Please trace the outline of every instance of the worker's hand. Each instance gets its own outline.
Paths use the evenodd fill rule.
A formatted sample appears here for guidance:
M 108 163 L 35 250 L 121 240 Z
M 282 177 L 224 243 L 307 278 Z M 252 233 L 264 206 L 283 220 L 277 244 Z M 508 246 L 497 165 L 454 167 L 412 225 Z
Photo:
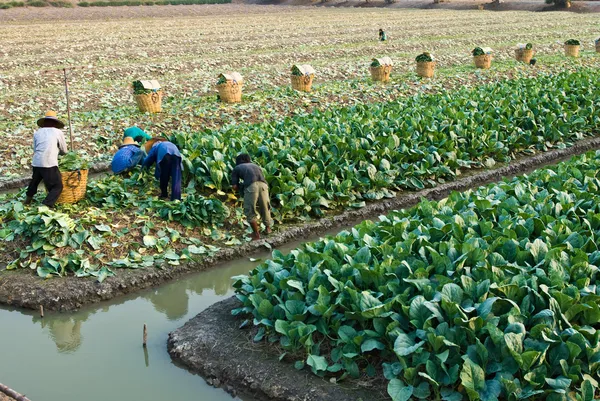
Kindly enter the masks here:
M 238 185 L 233 185 L 232 187 L 234 191 L 238 191 Z

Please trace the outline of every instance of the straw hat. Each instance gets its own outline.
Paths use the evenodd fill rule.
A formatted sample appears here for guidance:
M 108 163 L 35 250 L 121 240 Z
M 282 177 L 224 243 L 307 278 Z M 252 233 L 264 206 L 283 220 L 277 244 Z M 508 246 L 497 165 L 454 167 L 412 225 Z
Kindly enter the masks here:
M 168 139 L 163 137 L 156 137 L 149 140 L 144 144 L 145 150 L 148 153 L 154 145 L 155 144 L 159 142 L 168 141 Z
M 39 119 L 36 124 L 40 127 L 42 127 L 44 122 L 47 121 L 52 121 L 55 125 L 56 128 L 60 129 L 64 128 L 65 124 L 57 118 L 57 116 L 56 112 L 52 111 L 47 111 L 44 117 Z
M 139 148 L 139 144 L 131 137 L 126 137 L 123 142 L 122 146 L 133 145 L 138 146 Z

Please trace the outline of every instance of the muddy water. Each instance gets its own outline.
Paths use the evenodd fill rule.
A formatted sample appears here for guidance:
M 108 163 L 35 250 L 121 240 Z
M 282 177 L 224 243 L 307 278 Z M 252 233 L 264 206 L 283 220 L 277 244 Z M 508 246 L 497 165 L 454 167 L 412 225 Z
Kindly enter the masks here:
M 232 295 L 232 276 L 246 273 L 257 264 L 246 258 L 223 264 L 208 271 L 196 274 L 158 288 L 90 307 L 74 313 L 47 313 L 42 320 L 37 312 L 14 310 L 0 307 L 0 381 L 36 401 L 105 401 L 111 399 L 155 401 L 173 400 L 182 401 L 229 401 L 234 399 L 222 390 L 210 387 L 200 378 L 173 364 L 166 350 L 167 334 L 212 304 Z M 146 353 L 142 346 L 142 329 L 145 322 L 148 327 L 148 343 Z M 269 257 L 270 252 L 266 251 L 252 256 L 263 260 Z M 297 242 L 278 249 L 285 252 L 298 246 Z M 253 401 L 250 397 L 242 396 L 236 400 Z

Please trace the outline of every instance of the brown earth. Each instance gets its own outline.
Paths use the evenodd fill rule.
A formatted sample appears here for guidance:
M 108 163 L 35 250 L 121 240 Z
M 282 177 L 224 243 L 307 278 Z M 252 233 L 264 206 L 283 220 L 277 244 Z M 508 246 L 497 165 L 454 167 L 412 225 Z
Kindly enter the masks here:
M 238 392 L 248 393 L 257 398 L 278 401 L 371 401 L 387 399 L 384 388 L 372 387 L 359 381 L 352 381 L 333 384 L 312 374 L 306 369 L 298 371 L 288 361 L 281 362 L 267 344 L 254 344 L 249 341 L 248 331 L 238 330 L 240 320 L 231 315 L 230 311 L 239 305 L 239 301 L 233 297 L 210 307 L 189 321 L 184 326 L 169 334 L 168 349 L 171 356 L 176 362 L 184 364 L 187 368 L 203 376 L 210 385 L 222 388 L 234 396 Z
M 0 271 L 0 303 L 31 309 L 38 309 L 41 304 L 48 310 L 68 311 L 77 309 L 84 305 L 107 300 L 146 288 L 156 286 L 187 274 L 200 271 L 216 265 L 221 262 L 247 256 L 258 250 L 268 242 L 271 247 L 276 247 L 291 241 L 322 234 L 334 228 L 342 227 L 398 209 L 410 207 L 418 203 L 421 198 L 438 200 L 446 197 L 453 191 L 461 191 L 528 172 L 535 169 L 593 149 L 600 149 L 600 136 L 580 141 L 569 148 L 549 151 L 529 157 L 524 157 L 500 168 L 473 173 L 455 181 L 438 185 L 437 187 L 416 192 L 403 192 L 394 198 L 370 203 L 364 208 L 344 211 L 341 214 L 294 226 L 280 227 L 280 231 L 263 240 L 252 242 L 233 248 L 220 249 L 215 256 L 173 267 L 168 266 L 162 269 L 154 269 L 120 270 L 118 276 L 107 278 L 102 284 L 90 278 L 65 277 L 42 280 L 30 270 Z

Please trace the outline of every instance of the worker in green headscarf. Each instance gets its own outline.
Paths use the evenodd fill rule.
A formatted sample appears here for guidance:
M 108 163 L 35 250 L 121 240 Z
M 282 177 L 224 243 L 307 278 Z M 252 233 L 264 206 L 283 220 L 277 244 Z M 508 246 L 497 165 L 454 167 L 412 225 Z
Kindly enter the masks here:
M 148 140 L 152 138 L 152 136 L 148 134 L 137 126 L 132 127 L 128 128 L 124 131 L 124 135 L 123 139 L 127 138 L 128 137 L 133 138 L 136 142 L 141 143 Z

